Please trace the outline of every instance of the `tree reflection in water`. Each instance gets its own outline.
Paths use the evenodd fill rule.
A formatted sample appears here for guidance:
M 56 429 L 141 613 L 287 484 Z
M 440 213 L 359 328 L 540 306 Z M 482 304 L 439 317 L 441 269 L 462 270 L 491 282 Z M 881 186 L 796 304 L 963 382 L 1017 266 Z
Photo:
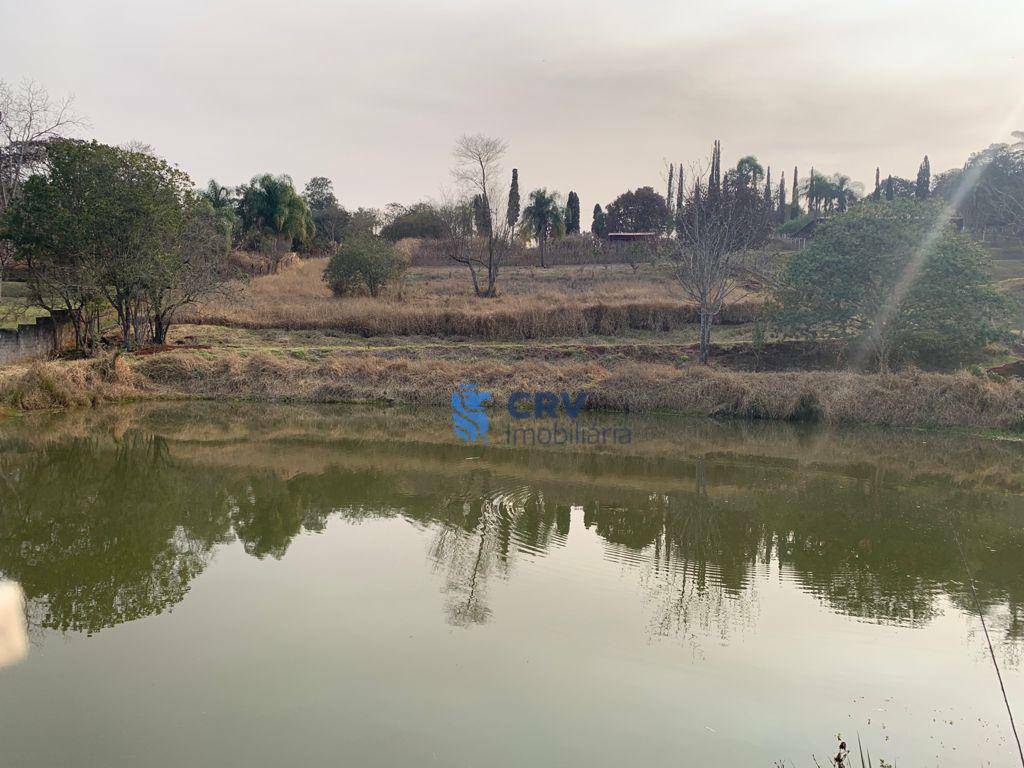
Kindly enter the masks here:
M 153 420 L 118 431 L 116 438 L 48 434 L 43 430 L 7 428 L 0 441 L 0 576 L 21 582 L 28 598 L 30 619 L 37 627 L 89 633 L 168 610 L 181 601 L 218 546 L 237 540 L 251 557 L 283 558 L 299 533 L 322 531 L 331 519 L 403 518 L 429 532 L 427 557 L 442 581 L 448 622 L 460 627 L 489 621 L 488 588 L 492 580 L 512 578 L 519 556 L 540 556 L 580 535 L 598 535 L 611 555 L 635 571 L 651 613 L 651 634 L 692 642 L 707 636 L 723 637 L 757 619 L 757 585 L 771 569 L 836 611 L 872 621 L 916 625 L 929 622 L 947 601 L 966 613 L 974 612 L 951 531 L 960 531 L 991 626 L 1002 637 L 1004 656 L 1013 661 L 1024 637 L 1024 574 L 1019 566 L 1024 549 L 1024 499 L 1019 488 L 1009 488 L 989 455 L 977 477 L 938 470 L 900 477 L 869 459 L 828 468 L 764 456 L 764 443 L 705 458 L 673 455 L 641 457 L 489 450 L 477 461 L 465 462 L 465 447 L 427 441 L 364 439 L 325 441 L 312 429 L 302 436 L 252 438 L 229 420 L 208 429 L 234 436 L 226 443 L 197 438 L 184 426 Z M 589 534 L 569 527 L 573 506 Z

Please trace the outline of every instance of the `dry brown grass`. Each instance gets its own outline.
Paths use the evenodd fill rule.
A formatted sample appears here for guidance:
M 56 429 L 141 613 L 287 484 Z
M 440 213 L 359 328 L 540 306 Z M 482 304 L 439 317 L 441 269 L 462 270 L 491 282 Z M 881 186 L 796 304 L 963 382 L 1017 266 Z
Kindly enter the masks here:
M 0 401 L 7 407 L 27 411 L 97 405 L 103 402 L 133 399 L 145 395 L 145 383 L 124 356 L 115 355 L 93 360 L 37 362 L 0 368 Z
M 621 411 L 649 412 L 662 410 L 727 417 L 877 424 L 895 426 L 964 426 L 1020 430 L 1024 424 L 1024 381 L 994 381 L 964 373 L 936 374 L 913 371 L 896 374 L 865 374 L 846 372 L 748 373 L 689 366 L 625 363 L 608 367 L 594 362 L 522 362 L 405 359 L 364 354 L 336 354 L 321 360 L 310 361 L 261 352 L 249 356 L 180 351 L 144 357 L 44 363 L 5 369 L 0 377 L 0 399 L 11 407 L 29 410 L 147 397 L 185 397 L 286 402 L 341 402 L 362 401 L 446 405 L 459 382 L 472 381 L 494 392 L 499 402 L 514 390 L 588 390 L 588 406 Z
M 616 335 L 633 330 L 672 331 L 696 321 L 693 307 L 681 302 L 673 284 L 650 266 L 636 272 L 623 265 L 540 268 L 510 267 L 502 272 L 500 297 L 486 300 L 473 296 L 468 276 L 463 270 L 440 267 L 411 268 L 403 284 L 381 298 L 332 296 L 320 278 L 327 260 L 317 259 L 292 264 L 278 274 L 256 278 L 231 301 L 217 301 L 188 309 L 181 317 L 182 322 L 247 328 L 326 329 L 368 336 L 397 335 L 450 336 L 507 340 L 592 335 Z M 746 322 L 754 318 L 761 302 L 753 296 L 724 312 L 722 322 Z

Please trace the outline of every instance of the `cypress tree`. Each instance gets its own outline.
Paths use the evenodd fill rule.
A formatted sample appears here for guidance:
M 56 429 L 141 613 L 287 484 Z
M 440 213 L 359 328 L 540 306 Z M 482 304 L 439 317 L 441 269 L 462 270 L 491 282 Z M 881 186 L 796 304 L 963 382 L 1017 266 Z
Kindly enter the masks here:
M 715 163 L 715 178 L 716 192 L 720 195 L 722 191 L 721 159 L 721 149 L 720 140 L 716 140 Z
M 892 175 L 888 175 L 885 187 L 885 198 L 888 202 L 894 200 L 894 189 Z
M 720 160 L 720 144 L 719 140 L 715 140 L 713 147 L 711 162 L 709 173 L 707 196 L 709 201 L 717 200 L 721 191 Z
M 876 201 L 881 199 L 881 195 L 880 172 L 880 168 L 876 166 L 875 183 L 875 188 L 873 193 L 873 197 Z
M 475 230 L 479 236 L 490 236 L 490 213 L 482 195 L 478 194 L 473 197 L 472 204 Z
M 674 184 L 675 180 L 674 175 L 674 164 L 670 164 L 668 177 L 667 188 L 666 202 L 670 210 L 674 199 Z
M 915 194 L 918 199 L 926 199 L 930 193 L 930 163 L 927 155 L 925 155 L 918 172 L 915 188 Z
M 603 237 L 606 235 L 606 218 L 605 213 L 600 204 L 595 204 L 593 211 L 593 217 L 591 231 L 594 236 Z
M 682 210 L 684 203 L 685 174 L 682 163 L 679 163 L 679 169 L 677 178 L 675 207 L 677 211 Z
M 798 168 L 794 166 L 791 202 L 790 207 L 790 219 L 792 220 L 798 218 L 800 211 L 798 199 Z
M 506 220 L 510 230 L 514 228 L 520 217 L 520 198 L 518 180 L 518 171 L 514 168 L 512 172 L 512 179 L 508 199 L 508 203 Z
M 786 194 L 785 177 L 783 172 L 780 181 L 778 191 L 778 215 L 779 223 L 783 223 L 785 221 L 787 213 L 786 208 Z
M 774 207 L 773 193 L 771 181 L 771 167 L 768 166 L 766 175 L 766 179 L 763 196 L 765 206 L 766 210 L 770 212 L 773 211 Z
M 570 191 L 567 198 L 565 221 L 566 234 L 579 234 L 580 230 L 580 207 L 578 195 L 574 191 Z

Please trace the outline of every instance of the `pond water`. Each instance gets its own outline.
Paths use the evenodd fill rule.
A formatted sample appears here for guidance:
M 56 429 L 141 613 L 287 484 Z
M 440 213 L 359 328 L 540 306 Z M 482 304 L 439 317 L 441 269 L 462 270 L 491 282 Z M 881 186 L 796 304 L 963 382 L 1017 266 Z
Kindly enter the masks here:
M 0 421 L 0 577 L 20 583 L 27 597 L 30 648 L 27 658 L 0 669 L 0 766 L 498 766 L 747 765 L 826 765 L 839 735 L 900 766 L 1014 765 L 1020 762 L 978 614 L 983 611 L 1010 699 L 1024 721 L 1024 448 L 1016 443 L 937 433 L 820 429 L 668 419 L 631 419 L 631 445 L 521 449 L 461 444 L 446 412 L 170 403 Z

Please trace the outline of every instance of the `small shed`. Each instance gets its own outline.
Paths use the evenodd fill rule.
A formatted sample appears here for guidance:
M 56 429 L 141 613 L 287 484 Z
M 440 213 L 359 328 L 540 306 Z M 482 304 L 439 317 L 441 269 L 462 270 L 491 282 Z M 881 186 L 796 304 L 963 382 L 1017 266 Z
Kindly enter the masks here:
M 654 232 L 613 232 L 608 234 L 607 237 L 611 242 L 625 243 L 638 242 L 646 242 L 657 239 L 658 235 Z

